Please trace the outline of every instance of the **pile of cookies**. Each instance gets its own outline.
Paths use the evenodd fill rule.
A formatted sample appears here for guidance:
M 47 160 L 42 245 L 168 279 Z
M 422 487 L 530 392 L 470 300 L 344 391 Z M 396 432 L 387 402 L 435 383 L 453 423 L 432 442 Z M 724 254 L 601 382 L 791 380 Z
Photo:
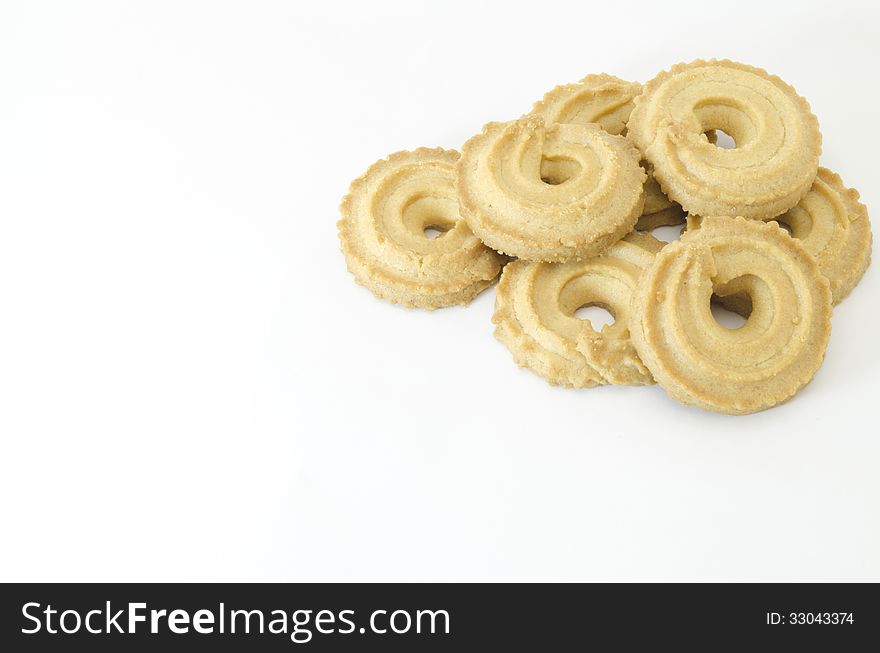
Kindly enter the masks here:
M 426 309 L 466 303 L 496 280 L 495 333 L 519 363 L 559 386 L 590 387 L 607 384 L 647 385 L 656 382 L 680 402 L 723 413 L 748 414 L 785 402 L 810 381 L 821 364 L 830 335 L 832 306 L 843 300 L 860 280 L 870 262 L 871 232 L 866 208 L 835 172 L 819 167 L 822 134 L 808 104 L 790 85 L 760 69 L 730 61 L 702 60 L 674 66 L 643 85 L 601 74 L 555 88 L 518 121 L 488 123 L 462 150 L 420 149 L 390 155 L 353 182 L 341 206 L 340 239 L 349 270 L 380 299 Z M 574 314 L 584 306 L 602 306 L 615 320 L 599 330 Z M 722 327 L 712 313 L 715 303 L 746 318 L 739 328 Z M 682 238 L 667 244 L 652 236 L 651 229 L 683 224 Z M 735 142 L 731 149 L 716 144 L 724 133 Z

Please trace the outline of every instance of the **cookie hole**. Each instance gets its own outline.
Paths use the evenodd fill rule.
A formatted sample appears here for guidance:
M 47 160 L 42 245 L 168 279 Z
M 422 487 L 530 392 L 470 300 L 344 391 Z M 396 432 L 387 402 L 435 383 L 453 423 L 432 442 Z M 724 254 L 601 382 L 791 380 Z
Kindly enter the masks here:
M 735 330 L 740 328 L 745 325 L 751 312 L 751 300 L 746 296 L 735 296 L 733 295 L 724 297 L 714 294 L 711 298 L 710 306 L 713 317 L 719 325 L 729 330 Z
M 597 304 L 587 304 L 574 311 L 573 316 L 579 319 L 589 321 L 594 330 L 599 331 L 604 327 L 614 324 L 615 318 L 612 312 L 605 307 Z
M 814 224 L 812 213 L 801 205 L 797 205 L 784 214 L 773 219 L 779 226 L 787 231 L 793 238 L 800 239 L 805 239 L 809 237 L 812 232 Z
M 445 227 L 441 225 L 430 225 L 425 227 L 423 232 L 425 237 L 430 240 L 432 240 L 442 236 L 449 231 L 449 227 Z
M 664 242 L 671 242 L 680 239 L 685 227 L 685 223 L 680 225 L 664 226 L 655 227 L 651 232 L 654 237 Z
M 702 126 L 702 131 L 710 143 L 714 142 L 719 149 L 733 149 L 746 146 L 756 138 L 758 133 L 757 124 L 748 111 L 718 99 L 711 98 L 697 104 L 694 109 L 695 116 Z
M 542 157 L 540 172 L 541 179 L 545 184 L 552 185 L 559 185 L 565 183 L 579 174 L 581 170 L 581 165 L 573 159 L 562 157 Z
M 714 144 L 718 147 L 724 149 L 736 149 L 736 143 L 733 137 L 726 132 L 720 129 L 714 129 L 715 136 L 715 140 Z
M 793 231 L 792 227 L 788 224 L 777 219 L 775 222 L 790 235 L 793 236 Z

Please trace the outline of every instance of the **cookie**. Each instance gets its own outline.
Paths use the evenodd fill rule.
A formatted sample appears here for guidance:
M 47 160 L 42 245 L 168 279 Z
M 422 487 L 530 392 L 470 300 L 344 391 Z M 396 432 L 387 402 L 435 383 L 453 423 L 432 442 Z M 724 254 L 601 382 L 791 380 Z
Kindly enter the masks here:
M 559 123 L 598 124 L 608 133 L 618 135 L 625 133 L 626 125 L 633 107 L 633 100 L 641 91 L 641 84 L 632 82 L 627 82 L 609 74 L 587 75 L 578 83 L 558 86 L 545 94 L 542 100 L 535 104 L 531 113 L 542 117 L 546 124 Z
M 407 306 L 430 309 L 466 303 L 491 284 L 498 275 L 505 259 L 484 245 L 471 231 L 459 214 L 458 199 L 454 186 L 454 166 L 460 154 L 453 150 L 420 148 L 414 151 L 397 152 L 371 166 L 364 175 L 354 181 L 340 208 L 342 219 L 337 223 L 342 249 L 349 268 L 357 282 L 367 287 L 379 298 Z M 428 238 L 428 229 L 441 233 L 435 239 Z
M 834 304 L 843 300 L 860 281 L 870 263 L 872 235 L 866 206 L 859 201 L 859 192 L 846 187 L 839 175 L 825 168 L 819 168 L 818 175 L 810 190 L 799 203 L 785 214 L 773 219 L 790 229 L 791 236 L 798 239 L 807 251 L 815 257 L 820 270 L 829 280 Z
M 630 321 L 631 339 L 639 356 L 657 381 L 672 397 L 705 410 L 731 414 L 749 414 L 784 402 L 809 382 L 822 363 L 831 328 L 831 294 L 828 280 L 821 274 L 814 258 L 777 224 L 739 218 L 704 218 L 700 228 L 686 233 L 682 239 L 663 248 L 643 276 L 632 297 Z M 713 295 L 746 294 L 750 302 L 750 313 L 745 324 L 735 329 L 726 329 L 715 320 L 709 307 Z
M 486 124 L 482 133 L 465 142 L 461 158 L 456 166 L 456 186 L 461 204 L 461 213 L 473 232 L 486 244 L 500 252 L 527 260 L 556 261 L 588 257 L 598 254 L 631 231 L 643 209 L 645 173 L 639 165 L 640 154 L 625 138 L 609 134 L 596 124 L 554 124 L 547 127 L 540 116 L 527 116 L 516 121 Z
M 817 173 L 821 142 L 818 122 L 806 101 L 788 84 L 760 69 L 730 61 L 698 60 L 688 64 L 679 64 L 661 73 L 643 87 L 627 124 L 627 135 L 642 151 L 654 168 L 655 177 L 668 197 L 682 205 L 687 212 L 705 216 L 732 215 L 763 219 L 780 215 L 798 203 L 810 188 Z M 712 144 L 704 133 L 712 129 L 723 130 L 737 143 L 734 149 L 725 149 Z
M 626 133 L 626 126 L 634 104 L 634 98 L 641 93 L 641 84 L 622 80 L 612 75 L 599 74 L 586 76 L 578 83 L 558 86 L 546 94 L 543 99 L 535 104 L 531 113 L 543 117 L 546 124 L 557 123 L 597 124 L 610 134 L 619 135 Z M 643 162 L 648 177 L 644 185 L 646 198 L 644 208 L 635 228 L 641 231 L 650 231 L 657 227 L 683 224 L 686 214 L 678 204 L 668 199 L 652 176 L 650 163 Z M 709 134 L 714 142 L 714 132 Z
M 497 289 L 495 312 L 493 316 L 496 337 L 506 345 L 519 365 L 530 369 L 555 385 L 574 387 L 590 387 L 603 384 L 643 385 L 653 383 L 651 375 L 638 357 L 629 338 L 628 328 L 630 297 L 642 271 L 651 263 L 663 244 L 652 236 L 633 232 L 598 256 L 584 260 L 558 263 L 515 261 L 506 266 Z M 588 321 L 573 316 L 579 308 L 594 305 L 603 307 L 614 316 L 615 322 L 596 331 Z
M 847 188 L 839 176 L 826 168 L 819 168 L 818 175 L 810 190 L 797 205 L 784 214 L 771 219 L 784 227 L 816 260 L 821 273 L 829 280 L 834 304 L 840 303 L 860 281 L 870 263 L 872 235 L 866 207 L 860 203 L 858 191 Z M 741 303 L 734 296 L 722 302 L 729 309 L 742 314 Z M 691 230 L 699 228 L 701 217 L 690 215 L 687 219 L 687 228 Z

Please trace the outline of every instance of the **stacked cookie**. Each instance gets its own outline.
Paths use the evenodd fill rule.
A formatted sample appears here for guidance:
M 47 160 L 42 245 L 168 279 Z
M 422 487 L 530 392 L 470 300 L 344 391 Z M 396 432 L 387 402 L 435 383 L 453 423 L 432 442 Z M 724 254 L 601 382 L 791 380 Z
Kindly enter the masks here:
M 583 388 L 606 384 L 646 385 L 656 382 L 681 402 L 717 412 L 745 415 L 787 401 L 812 378 L 822 362 L 829 337 L 832 306 L 846 297 L 860 280 L 870 262 L 871 234 L 866 208 L 836 174 L 819 166 L 821 132 L 808 104 L 790 85 L 762 70 L 734 62 L 700 60 L 662 72 L 644 86 L 602 74 L 553 89 L 522 119 L 487 125 L 458 152 L 439 149 L 397 153 L 373 165 L 352 187 L 342 204 L 339 229 L 343 252 L 355 279 L 389 302 L 430 309 L 468 302 L 500 275 L 495 310 L 496 337 L 510 349 L 515 361 L 558 385 Z M 616 321 L 598 330 L 574 314 L 585 305 L 606 308 Z M 729 330 L 714 319 L 711 305 L 719 304 L 745 318 L 743 326 Z M 684 225 L 682 238 L 667 245 L 650 234 L 657 226 Z M 736 145 L 729 149 L 717 146 L 718 131 L 728 135 Z

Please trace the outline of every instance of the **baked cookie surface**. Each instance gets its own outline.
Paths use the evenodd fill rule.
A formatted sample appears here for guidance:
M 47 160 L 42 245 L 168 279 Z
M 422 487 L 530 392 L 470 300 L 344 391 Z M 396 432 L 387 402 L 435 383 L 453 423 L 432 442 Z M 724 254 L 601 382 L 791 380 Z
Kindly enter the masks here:
M 631 339 L 639 355 L 656 380 L 674 399 L 707 410 L 732 414 L 747 414 L 771 407 L 790 398 L 811 379 L 821 365 L 831 330 L 831 294 L 828 281 L 820 272 L 815 259 L 777 224 L 739 218 L 704 218 L 699 227 L 661 250 L 633 293 L 630 320 Z M 747 321 L 738 329 L 727 329 L 716 321 L 709 306 L 714 294 L 720 297 L 731 295 L 748 296 Z
M 664 192 L 688 212 L 706 216 L 733 215 L 762 219 L 779 215 L 794 206 L 809 189 L 816 175 L 821 145 L 818 123 L 808 104 L 791 86 L 761 69 L 726 60 L 698 60 L 688 64 L 677 64 L 645 84 L 628 121 L 627 134 L 654 167 L 654 174 Z M 725 149 L 712 144 L 705 132 L 718 129 L 726 132 L 735 140 L 736 148 Z
M 644 186 L 645 192 L 645 203 L 642 214 L 636 224 L 635 229 L 641 231 L 650 231 L 658 227 L 680 225 L 685 223 L 687 215 L 680 205 L 668 198 L 662 191 L 654 177 L 652 167 L 648 164 L 643 163 L 647 173 L 647 178 Z
M 558 123 L 597 124 L 610 134 L 621 135 L 626 133 L 627 124 L 634 105 L 634 98 L 642 92 L 642 84 L 622 80 L 614 76 L 602 73 L 585 76 L 579 83 L 558 86 L 546 94 L 543 99 L 535 104 L 531 113 L 542 117 L 546 124 Z M 650 164 L 642 162 L 648 176 L 645 182 L 645 205 L 635 228 L 641 231 L 649 231 L 660 226 L 670 226 L 684 223 L 686 214 L 678 204 L 670 200 L 662 191 L 653 176 Z M 709 132 L 710 141 L 714 143 L 714 132 Z
M 799 240 L 806 250 L 816 258 L 820 270 L 829 280 L 835 305 L 843 300 L 860 281 L 870 263 L 872 238 L 871 228 L 866 207 L 859 200 L 859 192 L 846 187 L 839 175 L 825 168 L 819 168 L 818 174 L 811 188 L 796 206 L 774 220 L 789 228 L 793 237 Z
M 580 261 L 557 263 L 515 261 L 507 265 L 497 288 L 494 318 L 496 338 L 506 345 L 519 365 L 530 369 L 554 384 L 572 387 L 590 387 L 605 384 L 643 385 L 653 383 L 652 377 L 637 355 L 629 338 L 628 325 L 631 294 L 643 270 L 652 262 L 662 243 L 650 235 L 632 233 L 600 255 Z M 615 319 L 614 323 L 595 330 L 589 321 L 575 317 L 575 311 L 585 306 L 599 306 L 609 311 Z
M 558 86 L 545 94 L 542 100 L 534 104 L 531 114 L 541 116 L 547 124 L 557 123 L 598 124 L 607 132 L 614 135 L 624 134 L 633 105 L 633 100 L 641 91 L 641 84 L 622 80 L 614 76 L 602 73 L 585 76 L 579 83 Z
M 430 309 L 466 303 L 492 283 L 506 259 L 484 245 L 471 231 L 459 214 L 458 199 L 454 187 L 454 166 L 460 154 L 453 150 L 420 148 L 414 151 L 397 152 L 371 166 L 364 175 L 354 181 L 340 208 L 342 219 L 337 223 L 342 250 L 349 268 L 357 282 L 369 288 L 377 297 L 406 306 Z M 428 238 L 431 230 L 440 233 L 436 238 Z
M 527 260 L 562 261 L 596 255 L 630 232 L 643 209 L 645 173 L 639 165 L 640 154 L 625 138 L 608 134 L 597 124 L 554 124 L 547 127 L 540 116 L 527 116 L 517 121 L 487 124 L 481 133 L 466 143 L 456 169 L 456 184 L 461 204 L 461 213 L 475 234 L 486 244 L 500 252 Z
M 839 175 L 825 168 L 819 168 L 817 176 L 810 190 L 797 205 L 784 214 L 767 220 L 779 223 L 815 258 L 821 273 L 829 280 L 834 304 L 840 303 L 860 281 L 870 263 L 871 256 L 872 234 L 866 206 L 859 201 L 859 192 L 846 187 Z M 740 298 L 728 297 L 722 303 L 731 310 L 742 314 Z M 690 214 L 687 218 L 687 228 L 694 231 L 700 227 L 702 218 Z

